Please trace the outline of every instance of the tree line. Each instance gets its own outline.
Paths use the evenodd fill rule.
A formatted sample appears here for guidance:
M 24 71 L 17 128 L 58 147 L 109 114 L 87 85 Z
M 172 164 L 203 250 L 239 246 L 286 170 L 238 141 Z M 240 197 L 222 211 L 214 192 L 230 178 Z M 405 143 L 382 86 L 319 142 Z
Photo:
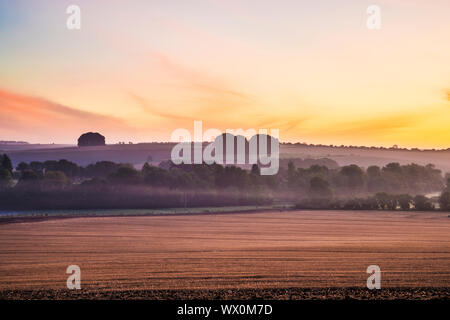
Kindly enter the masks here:
M 102 205 L 108 205 L 108 194 L 126 194 L 119 197 L 128 205 L 136 198 L 138 194 L 143 198 L 151 194 L 154 199 L 157 193 L 161 200 L 158 205 L 164 205 L 163 195 L 173 195 L 175 200 L 166 200 L 168 205 L 182 206 L 196 197 L 196 203 L 201 205 L 203 200 L 210 205 L 221 203 L 233 205 L 250 204 L 268 204 L 275 200 L 296 203 L 298 208 L 313 208 L 379 210 L 411 209 L 424 210 L 433 210 L 436 205 L 423 195 L 428 193 L 442 191 L 439 200 L 439 209 L 450 210 L 450 175 L 443 176 L 441 171 L 430 164 L 425 166 L 415 164 L 401 165 L 397 163 L 390 163 L 383 167 L 371 166 L 365 169 L 355 165 L 328 168 L 324 165 L 313 165 L 308 168 L 297 168 L 292 160 L 287 166 L 280 168 L 279 173 L 272 176 L 260 176 L 260 168 L 255 164 L 249 170 L 236 166 L 224 166 L 217 164 L 174 165 L 170 160 L 155 166 L 145 163 L 140 171 L 129 164 L 102 161 L 83 167 L 67 160 L 19 163 L 14 171 L 8 155 L 0 155 L 0 190 L 7 202 L 6 195 L 16 197 L 20 195 L 27 199 L 40 198 L 39 203 L 44 203 L 42 194 L 60 193 L 69 196 L 77 194 L 91 201 L 89 193 L 105 197 Z M 206 202 L 207 198 L 216 200 Z

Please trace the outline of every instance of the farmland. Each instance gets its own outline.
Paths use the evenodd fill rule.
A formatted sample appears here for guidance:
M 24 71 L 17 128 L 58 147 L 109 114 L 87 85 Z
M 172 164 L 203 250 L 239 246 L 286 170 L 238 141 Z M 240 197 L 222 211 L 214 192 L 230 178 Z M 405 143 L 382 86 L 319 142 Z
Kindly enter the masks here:
M 14 223 L 0 225 L 0 291 L 13 290 L 66 290 L 67 265 L 80 265 L 82 289 L 91 292 L 130 292 L 142 290 L 211 290 L 307 288 L 365 288 L 367 276 L 366 267 L 375 264 L 382 269 L 382 288 L 448 288 L 450 284 L 450 218 L 445 213 L 333 211 L 290 211 L 276 212 L 169 216 L 115 217 L 87 217 Z

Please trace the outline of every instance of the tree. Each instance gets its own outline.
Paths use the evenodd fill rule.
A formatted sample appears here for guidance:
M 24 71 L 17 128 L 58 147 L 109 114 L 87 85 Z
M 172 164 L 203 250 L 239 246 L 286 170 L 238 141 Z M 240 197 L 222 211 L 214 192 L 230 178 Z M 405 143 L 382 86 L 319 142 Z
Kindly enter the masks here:
M 63 172 L 59 171 L 46 171 L 45 175 L 44 176 L 43 185 L 45 188 L 60 189 L 70 184 L 70 180 L 68 178 Z
M 256 176 L 260 176 L 260 169 L 258 165 L 259 164 L 253 164 L 251 168 L 251 174 Z
M 55 160 L 48 160 L 43 163 L 43 168 L 47 171 L 58 171 L 59 169 L 58 162 Z
M 149 165 L 148 163 L 145 163 L 141 171 L 144 181 L 146 184 L 157 187 L 169 187 L 171 184 L 171 177 L 168 171 L 162 168 L 157 167 Z
M 22 174 L 25 171 L 30 169 L 30 168 L 29 164 L 24 162 L 20 162 L 16 168 L 16 170 L 21 172 Z
M 424 211 L 433 210 L 434 208 L 434 207 L 427 197 L 426 197 L 422 195 L 418 195 L 414 197 L 414 206 L 416 210 Z
M 440 195 L 439 200 L 440 209 L 446 211 L 450 211 L 450 191 L 445 191 Z
M 44 164 L 40 162 L 36 161 L 32 161 L 30 164 L 30 166 L 31 170 L 32 170 L 37 173 L 42 174 L 42 172 L 44 168 Z
M 333 194 L 329 184 L 328 181 L 325 180 L 319 177 L 313 177 L 310 181 L 309 196 L 313 199 L 317 199 L 330 200 L 333 196 Z
M 5 168 L 1 167 L 0 168 L 0 189 L 4 188 L 10 185 L 12 179 L 11 176 L 11 172 Z
M 98 133 L 89 132 L 81 135 L 78 140 L 78 147 L 95 146 L 104 146 L 105 144 L 105 137 L 102 135 Z
M 448 191 L 450 191 L 450 175 L 448 172 L 446 175 L 446 186 L 445 190 Z
M 383 210 L 395 210 L 397 206 L 397 202 L 395 198 L 392 196 L 384 192 L 380 192 L 375 195 L 375 198 L 378 204 L 378 207 Z
M 36 182 L 41 179 L 40 178 L 39 174 L 37 173 L 33 170 L 24 170 L 21 175 L 19 182 L 19 185 L 23 184 L 27 184 Z
M 402 168 L 399 163 L 390 163 L 383 167 L 383 171 L 385 172 L 389 172 L 397 174 L 401 174 L 402 172 Z
M 0 168 L 3 168 L 7 170 L 12 174 L 12 172 L 13 168 L 12 163 L 10 159 L 7 154 L 2 154 L 4 155 L 0 155 Z
M 216 170 L 215 177 L 215 182 L 216 186 L 227 188 L 225 187 L 236 187 L 239 189 L 243 189 L 248 186 L 250 180 L 247 171 L 235 166 L 227 166 L 221 170 Z
M 296 178 L 296 168 L 293 162 L 291 161 L 290 160 L 288 164 L 287 181 L 288 185 L 290 188 L 294 187 Z
M 84 173 L 87 177 L 95 177 L 104 178 L 108 177 L 112 173 L 116 172 L 120 165 L 110 161 L 100 161 L 89 165 L 85 168 Z
M 63 159 L 61 160 L 59 160 L 57 164 L 58 171 L 60 171 L 64 172 L 67 176 L 72 177 L 78 176 L 80 172 L 80 167 L 76 164 L 67 160 Z
M 357 189 L 361 188 L 364 184 L 364 173 L 362 169 L 358 166 L 353 164 L 353 165 L 346 166 L 342 167 L 340 173 L 347 178 L 347 187 L 350 189 Z
M 382 191 L 386 189 L 386 183 L 385 179 L 382 174 L 380 167 L 376 166 L 371 166 L 367 168 L 367 179 L 368 177 L 367 186 L 367 190 L 374 193 Z
M 367 169 L 367 174 L 369 178 L 373 178 L 378 177 L 382 174 L 381 173 L 380 167 L 376 166 L 369 166 Z
M 397 201 L 400 206 L 402 210 L 410 210 L 413 199 L 410 195 L 406 194 L 402 195 L 400 195 L 396 197 L 397 199 Z
M 122 166 L 114 173 L 113 173 L 109 176 L 109 180 L 115 183 L 122 184 L 134 184 L 139 182 L 140 178 L 139 172 L 133 167 L 131 166 Z
M 40 189 L 41 187 L 41 183 L 43 178 L 42 173 L 31 170 L 25 170 L 21 172 L 21 174 L 20 178 L 15 188 L 21 190 L 19 189 L 30 191 L 36 191 Z

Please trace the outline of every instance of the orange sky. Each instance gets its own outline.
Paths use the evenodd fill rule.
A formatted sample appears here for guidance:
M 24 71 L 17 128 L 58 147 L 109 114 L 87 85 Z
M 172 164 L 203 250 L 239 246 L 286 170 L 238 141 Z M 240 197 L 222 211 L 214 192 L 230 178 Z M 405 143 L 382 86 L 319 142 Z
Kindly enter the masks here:
M 366 9 L 371 1 L 321 1 L 314 3 L 295 1 L 272 2 L 201 0 L 175 3 L 139 1 L 78 1 L 82 11 L 82 30 L 69 32 L 65 26 L 65 3 L 47 0 L 10 2 L 0 1 L 0 140 L 26 140 L 32 142 L 74 143 L 83 131 L 98 131 L 106 135 L 108 144 L 120 141 L 168 141 L 172 131 L 181 127 L 193 130 L 193 120 L 202 120 L 204 128 L 280 129 L 280 140 L 330 144 L 374 145 L 437 148 L 450 148 L 450 44 L 449 39 L 450 23 L 450 3 L 446 1 L 379 1 L 383 27 L 377 31 L 366 29 Z

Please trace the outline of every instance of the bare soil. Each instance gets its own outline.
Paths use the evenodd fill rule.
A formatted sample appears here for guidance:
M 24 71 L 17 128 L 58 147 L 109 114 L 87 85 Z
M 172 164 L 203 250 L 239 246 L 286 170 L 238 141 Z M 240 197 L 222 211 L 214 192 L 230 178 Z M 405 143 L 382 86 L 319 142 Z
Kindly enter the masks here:
M 107 298 L 130 299 L 201 298 L 209 299 L 220 298 L 326 299 L 331 298 L 409 298 L 413 299 L 448 298 L 450 285 L 450 220 L 446 213 L 327 211 L 291 211 L 246 214 L 122 217 L 89 217 L 14 223 L 0 225 L 0 298 Z M 80 265 L 82 290 L 75 293 L 66 289 L 66 267 L 73 264 Z M 382 273 L 382 290 L 374 292 L 366 289 L 367 267 L 374 264 L 380 266 Z

